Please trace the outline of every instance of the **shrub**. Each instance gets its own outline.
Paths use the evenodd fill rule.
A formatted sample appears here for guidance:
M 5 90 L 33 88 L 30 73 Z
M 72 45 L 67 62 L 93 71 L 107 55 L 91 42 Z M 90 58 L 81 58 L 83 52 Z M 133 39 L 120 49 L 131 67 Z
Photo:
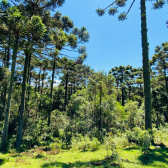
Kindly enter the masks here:
M 52 150 L 60 150 L 62 147 L 62 142 L 59 140 L 55 141 L 57 142 L 51 143 L 50 142 L 49 148 L 50 146 Z
M 133 142 L 140 146 L 141 146 L 143 151 L 147 151 L 149 149 L 151 140 L 152 140 L 152 137 L 149 131 L 145 130 L 142 130 L 138 127 L 134 127 L 132 131 L 127 131 L 126 134 L 129 142 Z
M 148 131 L 142 131 L 144 132 L 140 135 L 138 136 L 140 136 L 139 139 L 139 145 L 141 145 L 142 149 L 142 151 L 147 151 L 149 149 L 151 140 L 151 136 Z
M 113 137 L 113 141 L 117 149 L 118 148 L 122 148 L 127 146 L 128 144 L 128 140 L 126 134 L 123 134 L 119 135 L 117 137 L 117 135 Z
M 23 137 L 23 141 L 21 146 L 21 150 L 30 149 L 34 147 L 36 144 L 36 146 L 40 146 L 40 145 L 39 141 L 35 140 L 33 136 L 26 135 L 28 136 Z
M 118 160 L 119 158 L 118 152 L 115 150 L 116 148 L 115 142 L 114 141 L 112 137 L 113 136 L 107 136 L 104 138 L 104 142 L 103 145 L 107 152 L 107 158 L 113 160 Z
M 72 149 L 79 150 L 97 150 L 99 148 L 100 144 L 100 143 L 97 138 L 94 138 L 94 136 L 91 140 L 87 135 L 83 136 L 80 134 L 79 133 L 77 137 L 72 137 L 71 140 L 71 145 Z
M 168 146 L 168 125 L 167 124 L 163 126 L 162 124 L 158 129 L 154 128 L 153 128 L 154 142 L 157 144 L 165 144 L 163 145 Z
M 127 130 L 126 133 L 127 138 L 129 142 L 132 142 L 138 144 L 138 140 L 140 140 L 138 138 L 140 133 L 141 135 L 142 131 L 139 127 L 134 127 L 133 130 Z

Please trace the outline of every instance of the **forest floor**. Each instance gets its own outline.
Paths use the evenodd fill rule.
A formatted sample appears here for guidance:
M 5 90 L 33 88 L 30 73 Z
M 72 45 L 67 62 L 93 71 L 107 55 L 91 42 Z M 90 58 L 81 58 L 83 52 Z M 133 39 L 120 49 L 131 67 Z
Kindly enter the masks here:
M 168 168 L 168 148 L 151 149 L 150 153 L 144 154 L 139 148 L 133 147 L 131 148 L 121 149 L 117 149 L 119 154 L 120 158 L 115 162 L 106 158 L 107 154 L 106 150 L 101 149 L 96 151 L 75 151 L 71 150 L 51 151 L 45 151 L 39 148 L 20 153 L 14 152 L 4 154 L 0 153 L 0 167 L 3 168 L 80 168 L 92 168 L 96 167 L 103 168 L 117 167 L 132 168 L 145 168 L 149 167 L 162 168 Z

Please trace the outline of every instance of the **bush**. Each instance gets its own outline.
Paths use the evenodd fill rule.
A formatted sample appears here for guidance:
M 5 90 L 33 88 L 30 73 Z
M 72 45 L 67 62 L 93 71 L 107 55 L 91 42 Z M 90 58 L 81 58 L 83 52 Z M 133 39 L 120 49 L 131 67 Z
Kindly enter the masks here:
M 145 130 L 142 130 L 138 127 L 134 127 L 132 131 L 127 131 L 126 134 L 129 142 L 133 142 L 140 146 L 141 146 L 143 151 L 147 151 L 149 149 L 151 140 L 152 140 L 152 137 L 149 131 Z
M 57 139 L 57 141 L 53 143 L 50 143 L 49 147 L 53 150 L 60 150 L 62 147 L 62 142 L 61 141 Z
M 139 142 L 142 148 L 142 151 L 148 151 L 148 150 L 150 146 L 151 140 L 152 140 L 151 136 L 148 131 L 142 131 L 144 132 L 140 135 L 138 136 L 140 136 L 139 139 L 140 142 Z
M 138 144 L 139 138 L 138 140 L 139 135 L 143 132 L 142 131 L 139 127 L 134 127 L 133 130 L 127 130 L 126 133 L 127 138 L 130 143 L 132 142 Z
M 32 136 L 26 135 L 28 136 L 23 137 L 23 141 L 21 145 L 22 150 L 34 148 L 32 147 L 36 146 L 40 146 L 40 145 L 39 141 L 35 140 L 33 136 Z
M 112 136 L 106 136 L 104 139 L 103 147 L 106 149 L 107 153 L 107 158 L 108 158 L 112 155 L 113 151 L 116 147 L 114 142 L 113 141 Z
M 100 143 L 97 138 L 94 138 L 94 136 L 91 140 L 87 135 L 83 136 L 80 134 L 79 133 L 77 137 L 72 137 L 71 140 L 71 145 L 72 149 L 79 150 L 97 150 L 99 148 L 100 144 Z
M 113 137 L 113 141 L 117 149 L 118 148 L 122 148 L 127 146 L 128 144 L 128 140 L 126 134 L 120 134 L 122 135 L 118 136 L 117 135 Z
M 115 142 L 114 141 L 112 137 L 113 136 L 107 136 L 104 138 L 104 142 L 103 145 L 107 152 L 107 158 L 113 160 L 119 160 L 119 156 L 117 151 L 115 150 L 116 148 Z
M 168 146 L 168 124 L 164 125 L 165 126 L 161 125 L 158 129 L 154 128 L 153 128 L 154 142 L 157 144 L 165 144 L 163 145 Z

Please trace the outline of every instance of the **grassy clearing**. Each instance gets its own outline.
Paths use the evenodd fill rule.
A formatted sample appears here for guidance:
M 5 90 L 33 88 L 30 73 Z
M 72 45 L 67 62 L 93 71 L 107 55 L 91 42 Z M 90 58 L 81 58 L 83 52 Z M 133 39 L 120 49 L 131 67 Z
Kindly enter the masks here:
M 23 168 L 75 168 L 79 167 L 84 168 L 91 168 L 98 167 L 103 168 L 114 167 L 137 168 L 141 168 L 141 167 L 145 168 L 150 167 L 157 167 L 164 168 L 168 167 L 168 152 L 167 148 L 157 149 L 155 149 L 151 150 L 149 154 L 145 154 L 138 148 L 129 148 L 125 149 L 118 149 L 117 152 L 118 150 L 121 159 L 116 162 L 120 164 L 115 163 L 110 160 L 106 159 L 106 151 L 101 149 L 102 150 L 94 151 L 81 151 L 63 150 L 59 152 L 57 151 L 44 151 L 41 149 L 36 149 L 25 152 L 19 153 L 14 153 L 0 154 L 0 167 L 3 168 L 16 168 L 14 167 Z

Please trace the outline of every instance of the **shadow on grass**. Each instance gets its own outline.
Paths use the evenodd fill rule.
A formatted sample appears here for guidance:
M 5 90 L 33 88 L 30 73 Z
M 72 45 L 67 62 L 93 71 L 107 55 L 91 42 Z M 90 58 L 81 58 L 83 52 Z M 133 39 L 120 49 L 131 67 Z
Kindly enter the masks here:
M 139 150 L 139 147 L 130 147 L 125 149 L 123 149 L 128 151 L 133 150 Z
M 37 155 L 33 158 L 38 159 L 44 158 L 44 156 L 40 154 Z
M 119 164 L 111 162 L 113 161 L 108 160 L 104 159 L 106 160 L 98 160 L 86 162 L 80 162 L 78 161 L 74 163 L 65 164 L 67 163 L 58 162 L 46 163 L 41 166 L 41 168 L 55 167 L 62 168 L 82 168 L 80 167 L 87 168 L 94 168 L 96 167 L 107 168 L 111 167 L 109 168 L 121 168 L 123 167 Z
M 81 150 L 81 152 L 94 152 L 100 150 L 98 149 L 94 150 Z
M 5 163 L 5 159 L 0 158 L 0 166 L 4 164 Z
M 143 154 L 138 158 L 143 165 L 149 165 L 155 162 L 160 162 L 168 164 L 168 149 L 164 147 L 159 148 L 161 149 L 156 149 L 150 150 L 149 154 L 145 154 L 145 153 Z

